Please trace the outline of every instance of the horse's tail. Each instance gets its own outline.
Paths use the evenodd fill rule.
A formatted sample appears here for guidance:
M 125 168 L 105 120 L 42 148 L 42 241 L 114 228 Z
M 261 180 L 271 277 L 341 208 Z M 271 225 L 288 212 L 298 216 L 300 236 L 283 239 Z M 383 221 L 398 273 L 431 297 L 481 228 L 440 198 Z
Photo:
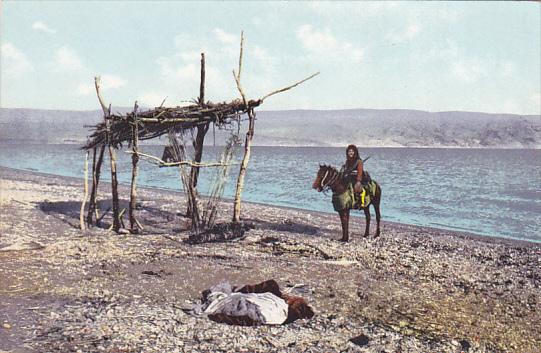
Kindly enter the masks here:
M 372 179 L 376 186 L 374 198 L 376 199 L 378 203 L 381 198 L 382 191 L 381 187 L 378 182 Z

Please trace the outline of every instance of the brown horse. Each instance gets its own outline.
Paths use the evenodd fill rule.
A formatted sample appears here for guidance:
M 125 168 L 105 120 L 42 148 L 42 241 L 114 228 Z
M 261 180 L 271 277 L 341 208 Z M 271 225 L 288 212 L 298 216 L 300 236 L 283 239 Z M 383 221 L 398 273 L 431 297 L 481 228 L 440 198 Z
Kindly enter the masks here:
M 347 183 L 343 178 L 343 174 L 333 167 L 332 166 L 320 165 L 316 178 L 313 183 L 312 188 L 317 190 L 319 192 L 331 189 L 334 195 L 340 195 L 347 191 L 348 187 Z M 366 225 L 364 237 L 369 237 L 370 219 L 370 213 L 369 208 L 370 204 L 373 205 L 376 213 L 377 228 L 375 238 L 380 235 L 380 210 L 381 190 L 380 186 L 376 182 L 376 190 L 375 195 L 371 196 L 370 203 L 363 208 L 366 220 Z M 339 211 L 343 233 L 341 241 L 345 242 L 349 241 L 349 217 L 350 209 L 348 208 Z

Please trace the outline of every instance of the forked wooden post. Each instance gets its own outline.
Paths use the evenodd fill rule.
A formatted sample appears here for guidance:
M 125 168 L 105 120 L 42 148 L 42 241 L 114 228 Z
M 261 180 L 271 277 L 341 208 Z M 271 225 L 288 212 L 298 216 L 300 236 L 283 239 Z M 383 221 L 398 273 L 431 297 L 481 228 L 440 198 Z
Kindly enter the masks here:
M 118 232 L 120 228 L 119 205 L 118 190 L 118 185 L 116 169 L 116 158 L 113 146 L 111 144 L 111 134 L 110 127 L 111 123 L 110 121 L 111 107 L 107 108 L 101 96 L 100 89 L 100 77 L 95 77 L 95 86 L 98 98 L 104 114 L 104 119 L 106 127 L 107 140 L 107 144 L 109 152 L 110 160 L 111 178 L 113 218 L 113 223 L 112 227 L 115 232 Z
M 248 110 L 249 123 L 249 127 L 246 135 L 244 149 L 244 154 L 237 179 L 236 189 L 235 193 L 233 215 L 233 223 L 237 223 L 240 222 L 241 203 L 241 198 L 244 182 L 244 178 L 248 164 L 250 155 L 252 137 L 253 137 L 255 118 L 255 114 L 252 108 Z M 233 71 L 233 75 L 240 95 L 245 106 L 247 107 L 247 102 L 245 94 L 241 86 L 241 78 L 243 54 L 244 36 L 242 30 L 241 32 L 238 72 L 236 74 L 234 69 Z
M 233 71 L 233 75 L 236 82 L 237 88 L 242 99 L 243 103 L 247 110 L 247 114 L 249 118 L 249 125 L 245 140 L 244 150 L 244 154 L 238 175 L 234 202 L 233 215 L 233 223 L 240 223 L 241 205 L 241 197 L 244 184 L 244 180 L 250 157 L 252 141 L 254 135 L 255 119 L 256 115 L 254 110 L 253 101 L 248 101 L 245 93 L 241 85 L 241 78 L 243 54 L 244 36 L 242 31 L 241 34 L 238 72 Z M 291 85 L 274 91 L 264 96 L 255 102 L 259 105 L 267 98 L 271 96 L 288 90 L 299 85 L 308 80 L 318 75 L 319 72 Z

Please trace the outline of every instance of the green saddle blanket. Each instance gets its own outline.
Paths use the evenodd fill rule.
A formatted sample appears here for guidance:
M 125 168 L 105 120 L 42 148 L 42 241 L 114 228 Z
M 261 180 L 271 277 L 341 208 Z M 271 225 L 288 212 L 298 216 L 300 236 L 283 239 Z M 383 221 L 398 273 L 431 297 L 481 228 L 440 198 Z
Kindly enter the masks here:
M 341 211 L 345 209 L 356 209 L 363 208 L 367 207 L 370 203 L 372 198 L 376 193 L 377 186 L 376 181 L 372 180 L 367 184 L 362 184 L 363 189 L 361 193 L 355 193 L 353 189 L 353 185 L 349 184 L 347 189 L 344 193 L 340 194 L 333 194 L 332 199 L 333 207 L 336 212 Z

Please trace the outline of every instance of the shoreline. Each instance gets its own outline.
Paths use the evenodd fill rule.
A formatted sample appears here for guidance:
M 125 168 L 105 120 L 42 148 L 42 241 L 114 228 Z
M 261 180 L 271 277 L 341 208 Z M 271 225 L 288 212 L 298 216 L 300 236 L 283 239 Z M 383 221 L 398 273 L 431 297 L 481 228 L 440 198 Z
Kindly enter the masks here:
M 120 235 L 106 230 L 111 222 L 110 212 L 106 214 L 101 227 L 78 230 L 80 205 L 83 191 L 81 179 L 0 167 L 0 284 L 0 350 L 30 353 L 77 351 L 205 352 L 226 351 L 285 352 L 375 352 L 387 351 L 418 352 L 536 352 L 541 350 L 541 255 L 541 244 L 471 235 L 465 233 L 382 221 L 382 236 L 376 239 L 360 237 L 365 227 L 363 219 L 350 223 L 351 243 L 340 243 L 340 221 L 336 215 L 243 202 L 243 218 L 250 226 L 241 240 L 191 245 L 185 242 L 189 235 L 187 219 L 183 216 L 187 201 L 180 194 L 158 189 L 139 188 L 137 216 L 145 228 L 140 235 Z M 242 327 L 219 324 L 202 317 L 189 316 L 184 310 L 196 303 L 202 291 L 225 280 L 234 285 L 254 284 L 274 278 L 285 291 L 305 298 L 316 313 L 314 318 L 279 326 Z M 104 213 L 110 202 L 106 183 L 100 184 L 100 214 Z M 218 216 L 218 223 L 229 223 L 232 206 L 226 201 Z M 129 186 L 119 184 L 122 206 L 126 205 Z
M 383 219 L 388 224 L 425 228 L 435 231 L 444 231 L 456 233 L 456 235 L 476 240 L 485 240 L 496 244 L 509 242 L 509 245 L 522 243 L 527 246 L 529 244 L 536 244 L 541 245 L 541 240 L 533 240 L 523 239 L 470 232 L 466 230 L 459 230 L 451 226 L 447 227 L 449 228 L 414 224 L 391 221 Z M 243 204 L 250 204 L 262 206 L 306 213 L 314 215 L 333 215 L 338 217 L 337 212 L 327 212 L 293 207 L 281 205 L 269 204 L 252 201 L 242 201 Z M 80 181 L 84 179 L 79 177 L 60 175 L 25 169 L 19 169 L 7 167 L 0 165 L 0 174 L 4 169 L 8 171 L 40 175 L 46 177 L 52 177 L 65 178 L 74 181 Z M 162 193 L 171 193 L 180 195 L 186 195 L 183 191 L 172 189 L 149 186 L 144 186 L 138 185 L 138 189 L 144 189 L 151 190 Z M 364 214 L 352 214 L 353 217 L 364 219 Z M 233 199 L 225 197 L 222 197 L 223 201 L 232 203 Z M 100 181 L 100 186 L 102 183 L 110 186 L 110 181 Z M 129 183 L 118 182 L 125 187 L 130 187 Z M 372 222 L 375 223 L 375 218 Z
M 535 147 L 528 147 L 524 146 L 522 147 L 512 146 L 508 147 L 502 146 L 488 146 L 484 147 L 480 146 L 429 146 L 431 145 L 413 146 L 387 145 L 357 145 L 358 148 L 391 149 L 449 149 L 456 150 L 454 149 L 463 150 L 541 150 L 541 146 Z M 29 141 L 17 140 L 13 142 L 5 141 L 0 141 L 0 146 L 5 145 L 54 145 L 84 145 L 85 141 L 68 141 L 49 143 L 50 142 Z M 287 148 L 338 148 L 342 149 L 345 147 L 340 144 L 324 145 L 323 146 L 317 145 L 262 145 L 256 144 L 251 147 L 259 147 L 270 148 L 274 147 Z M 142 143 L 142 146 L 163 146 L 163 144 Z M 224 145 L 215 145 L 205 144 L 206 147 L 224 147 Z

